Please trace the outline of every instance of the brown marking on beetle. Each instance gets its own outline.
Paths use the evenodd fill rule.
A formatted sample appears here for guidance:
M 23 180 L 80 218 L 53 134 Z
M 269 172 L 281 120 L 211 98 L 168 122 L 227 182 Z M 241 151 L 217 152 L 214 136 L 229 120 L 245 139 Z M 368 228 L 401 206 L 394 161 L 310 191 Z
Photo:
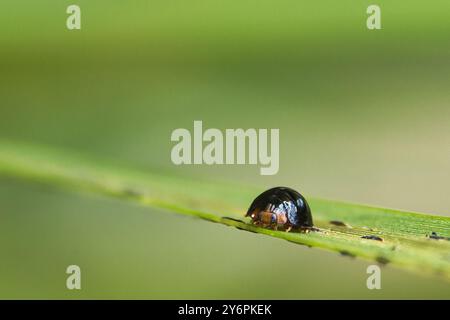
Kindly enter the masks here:
M 436 232 L 433 231 L 431 234 L 432 235 L 427 235 L 428 238 L 436 240 L 450 240 L 450 237 L 439 236 Z
M 361 236 L 361 238 L 366 239 L 379 241 L 383 242 L 384 240 L 380 237 L 373 235 L 363 235 L 365 236 Z
M 337 226 L 343 227 L 352 228 L 350 225 L 342 221 L 334 220 L 329 221 L 330 224 Z
M 279 214 L 277 215 L 276 216 L 276 221 L 278 225 L 283 225 L 287 223 L 288 221 L 287 216 L 284 214 Z
M 264 225 L 268 225 L 268 226 L 272 224 L 272 217 L 273 213 L 269 211 L 261 211 L 260 213 L 259 211 L 259 216 L 260 220 L 263 224 Z

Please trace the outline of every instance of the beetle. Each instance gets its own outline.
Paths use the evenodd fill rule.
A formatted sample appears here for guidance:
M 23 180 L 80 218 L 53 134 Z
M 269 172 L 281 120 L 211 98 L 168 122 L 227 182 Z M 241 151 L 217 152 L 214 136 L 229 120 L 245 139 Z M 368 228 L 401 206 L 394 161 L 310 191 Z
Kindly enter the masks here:
M 246 217 L 251 217 L 253 224 L 264 227 L 269 227 L 275 230 L 281 229 L 287 232 L 291 230 L 309 230 L 313 229 L 313 222 L 310 208 L 305 198 L 299 192 L 287 187 L 276 187 L 265 191 L 255 198 L 251 204 L 246 214 Z

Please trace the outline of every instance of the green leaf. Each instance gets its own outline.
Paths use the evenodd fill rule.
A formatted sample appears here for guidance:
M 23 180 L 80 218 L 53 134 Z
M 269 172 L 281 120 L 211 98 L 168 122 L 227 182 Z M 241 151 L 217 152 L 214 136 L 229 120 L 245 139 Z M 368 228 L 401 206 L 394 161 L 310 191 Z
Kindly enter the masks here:
M 383 264 L 389 263 L 398 267 L 426 274 L 438 274 L 450 281 L 450 217 L 429 215 L 307 197 L 312 211 L 314 222 L 319 231 L 306 233 L 277 231 L 253 226 L 244 215 L 251 201 L 265 189 L 228 183 L 205 181 L 155 172 L 144 172 L 128 169 L 120 165 L 92 158 L 87 158 L 76 153 L 39 146 L 0 141 L 0 175 L 14 177 L 67 188 L 99 193 L 152 207 L 165 209 L 172 212 L 192 216 L 244 230 L 287 240 L 291 242 L 338 252 L 344 255 L 361 258 Z M 361 238 L 365 236 L 378 236 L 383 241 Z

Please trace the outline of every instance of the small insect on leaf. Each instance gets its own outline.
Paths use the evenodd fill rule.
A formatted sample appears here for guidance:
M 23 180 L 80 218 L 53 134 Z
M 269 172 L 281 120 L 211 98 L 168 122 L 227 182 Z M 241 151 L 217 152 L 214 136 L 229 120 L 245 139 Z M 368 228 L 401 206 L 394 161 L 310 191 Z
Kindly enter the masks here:
M 298 192 L 290 188 L 284 187 L 275 187 L 264 192 L 254 199 L 248 210 L 246 216 L 251 217 L 254 224 L 260 226 L 268 228 L 272 228 L 276 230 L 281 229 L 286 231 L 295 230 L 304 230 L 313 227 L 313 223 L 310 208 L 305 198 Z

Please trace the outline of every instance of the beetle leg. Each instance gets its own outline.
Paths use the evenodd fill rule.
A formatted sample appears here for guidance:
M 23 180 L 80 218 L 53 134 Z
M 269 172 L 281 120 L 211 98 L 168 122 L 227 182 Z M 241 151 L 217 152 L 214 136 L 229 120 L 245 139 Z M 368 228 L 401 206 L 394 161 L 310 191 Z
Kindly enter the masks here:
M 287 232 L 291 231 L 292 227 L 293 226 L 289 226 L 285 231 Z

